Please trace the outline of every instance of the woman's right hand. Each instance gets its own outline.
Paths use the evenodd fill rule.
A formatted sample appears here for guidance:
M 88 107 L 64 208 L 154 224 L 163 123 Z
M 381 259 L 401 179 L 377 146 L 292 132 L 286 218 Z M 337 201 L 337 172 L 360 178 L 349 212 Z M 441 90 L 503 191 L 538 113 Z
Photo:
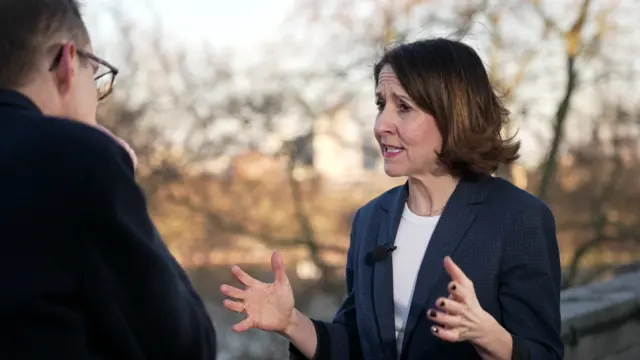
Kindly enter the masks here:
M 225 284 L 220 287 L 222 294 L 236 300 L 225 299 L 223 304 L 228 310 L 246 314 L 246 318 L 232 327 L 235 332 L 243 332 L 249 329 L 254 328 L 272 332 L 285 333 L 288 327 L 292 324 L 294 313 L 294 298 L 292 288 L 284 269 L 284 265 L 280 253 L 274 252 L 271 259 L 271 266 L 276 280 L 271 283 L 264 283 L 252 277 L 236 265 L 231 268 L 232 273 L 239 282 L 244 285 L 244 290 Z

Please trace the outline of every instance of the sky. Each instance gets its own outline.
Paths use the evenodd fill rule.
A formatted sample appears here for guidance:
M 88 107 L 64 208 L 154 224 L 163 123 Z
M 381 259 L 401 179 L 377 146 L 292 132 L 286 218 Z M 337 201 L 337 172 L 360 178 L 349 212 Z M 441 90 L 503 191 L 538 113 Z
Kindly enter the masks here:
M 163 26 L 171 32 L 172 37 L 188 42 L 205 39 L 216 46 L 231 46 L 245 48 L 265 40 L 276 35 L 278 28 L 291 7 L 294 0 L 141 0 L 93 0 L 85 4 L 85 13 L 89 20 L 88 27 L 96 29 L 95 22 L 108 8 L 113 6 L 125 8 L 129 16 L 143 22 L 151 20 L 154 16 L 150 8 L 155 9 L 162 19 Z

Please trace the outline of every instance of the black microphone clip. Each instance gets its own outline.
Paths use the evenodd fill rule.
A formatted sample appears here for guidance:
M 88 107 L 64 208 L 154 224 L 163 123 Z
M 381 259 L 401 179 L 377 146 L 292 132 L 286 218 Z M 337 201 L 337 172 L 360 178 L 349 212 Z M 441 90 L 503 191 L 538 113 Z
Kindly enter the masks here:
M 372 260 L 375 262 L 379 262 L 383 261 L 387 259 L 390 253 L 397 249 L 397 246 L 393 245 L 393 243 L 388 243 L 374 247 L 371 253 Z

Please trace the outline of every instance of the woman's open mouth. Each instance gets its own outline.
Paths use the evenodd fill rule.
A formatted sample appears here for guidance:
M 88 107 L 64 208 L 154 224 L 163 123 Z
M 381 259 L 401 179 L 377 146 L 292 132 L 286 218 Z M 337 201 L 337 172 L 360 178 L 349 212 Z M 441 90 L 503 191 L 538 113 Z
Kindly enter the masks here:
M 383 145 L 382 147 L 383 157 L 386 158 L 392 158 L 397 156 L 402 153 L 403 150 L 404 152 L 404 148 L 387 145 Z

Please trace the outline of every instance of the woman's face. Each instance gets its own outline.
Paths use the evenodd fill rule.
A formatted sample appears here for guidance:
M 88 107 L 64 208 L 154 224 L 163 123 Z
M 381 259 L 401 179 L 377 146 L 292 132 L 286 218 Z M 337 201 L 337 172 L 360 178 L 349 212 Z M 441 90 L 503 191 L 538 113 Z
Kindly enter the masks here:
M 375 122 L 374 133 L 380 147 L 384 161 L 384 168 L 387 175 L 394 177 L 406 176 L 411 177 L 418 177 L 430 174 L 437 170 L 439 166 L 436 153 L 442 148 L 442 139 L 434 117 L 418 108 L 403 88 L 394 71 L 389 65 L 385 65 L 380 72 L 376 92 L 376 100 L 379 111 Z

